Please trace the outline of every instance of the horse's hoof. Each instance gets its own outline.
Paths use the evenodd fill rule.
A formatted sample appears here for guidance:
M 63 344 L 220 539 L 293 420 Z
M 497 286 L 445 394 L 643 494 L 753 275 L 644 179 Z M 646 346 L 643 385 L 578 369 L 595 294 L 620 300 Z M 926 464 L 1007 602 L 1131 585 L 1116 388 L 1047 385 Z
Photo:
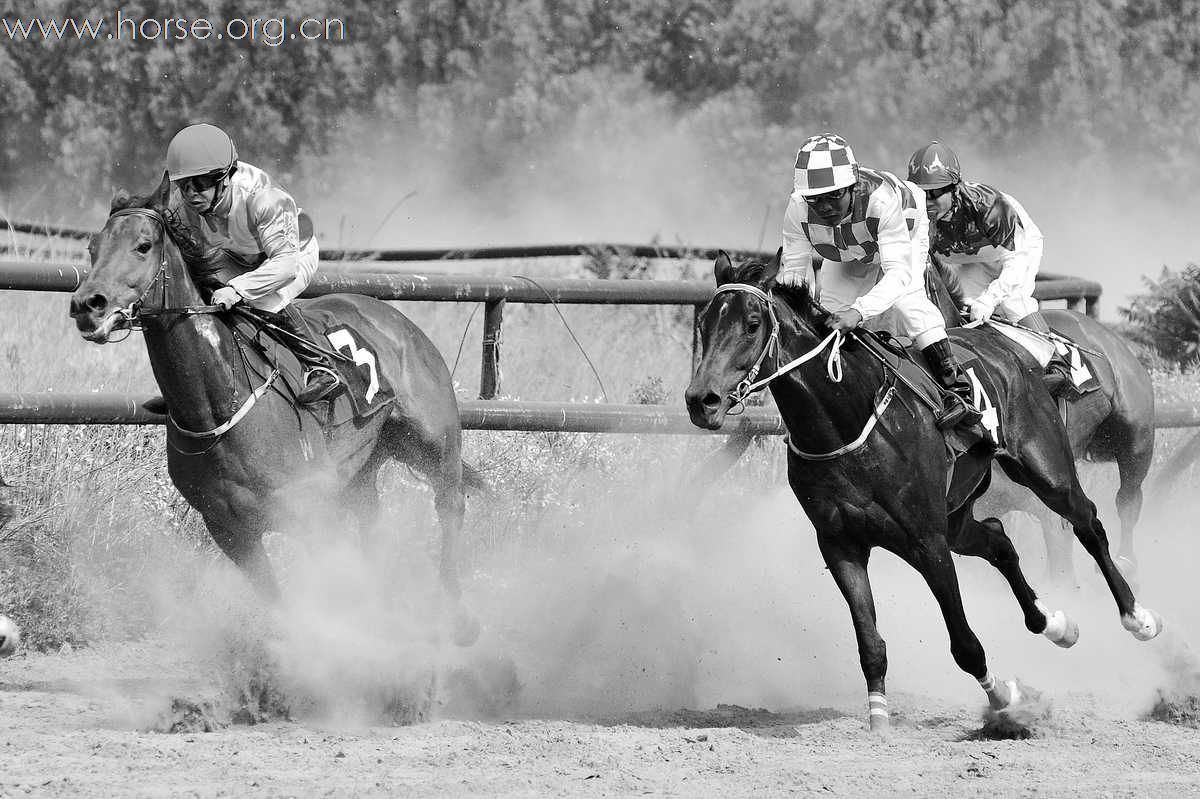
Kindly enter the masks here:
M 999 711 L 1013 706 L 1021 701 L 1022 694 L 1015 679 L 1007 681 L 997 681 L 994 691 L 988 692 L 989 703 L 992 710 Z
M 1046 627 L 1042 634 L 1059 647 L 1069 648 L 1075 645 L 1079 638 L 1079 628 L 1076 622 L 1059 609 L 1048 615 Z
M 872 715 L 869 721 L 871 737 L 881 741 L 890 741 L 892 737 L 892 731 L 889 718 L 886 716 L 876 716 Z
M 1154 611 L 1143 607 L 1135 603 L 1133 614 L 1121 617 L 1121 621 L 1124 628 L 1140 641 L 1148 641 L 1156 637 L 1163 631 L 1165 624 L 1161 615 Z

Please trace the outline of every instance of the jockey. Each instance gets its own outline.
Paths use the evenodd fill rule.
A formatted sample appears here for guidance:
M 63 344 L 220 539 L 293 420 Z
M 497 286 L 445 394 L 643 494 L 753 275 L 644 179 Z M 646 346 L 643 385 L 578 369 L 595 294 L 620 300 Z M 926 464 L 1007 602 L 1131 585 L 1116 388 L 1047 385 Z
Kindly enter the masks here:
M 238 160 L 234 143 L 223 130 L 208 124 L 192 124 L 178 132 L 167 147 L 167 171 L 172 182 L 171 209 L 183 217 L 205 250 L 204 264 L 192 268 L 223 283 L 212 293 L 211 303 L 228 309 L 242 301 L 265 314 L 271 323 L 291 335 L 273 335 L 296 355 L 305 372 L 305 387 L 296 398 L 300 404 L 310 404 L 329 397 L 341 384 L 331 357 L 323 353 L 292 301 L 306 288 L 318 268 L 319 250 L 314 235 L 301 242 L 299 210 L 293 198 L 263 170 Z
M 942 316 L 924 292 L 924 272 L 928 255 L 928 223 L 923 192 L 890 173 L 858 166 L 850 147 L 839 135 L 823 134 L 809 138 L 799 149 L 795 165 L 794 186 L 783 224 L 783 256 L 776 284 L 794 288 L 808 282 L 831 313 L 829 327 L 845 332 L 893 308 L 944 389 L 946 408 L 939 420 L 939 427 L 977 424 L 982 417 L 973 404 L 974 389 L 953 354 Z
M 1014 198 L 990 186 L 962 180 L 959 159 L 949 147 L 935 140 L 914 152 L 908 164 L 908 180 L 924 189 L 931 228 L 931 255 L 949 266 L 952 282 L 956 279 L 973 321 L 985 321 L 993 316 L 1043 334 L 1051 332 L 1032 295 L 1043 252 L 1043 236 L 1026 211 Z M 1047 380 L 1056 383 L 1066 365 L 1060 358 L 1051 360 L 1052 371 Z

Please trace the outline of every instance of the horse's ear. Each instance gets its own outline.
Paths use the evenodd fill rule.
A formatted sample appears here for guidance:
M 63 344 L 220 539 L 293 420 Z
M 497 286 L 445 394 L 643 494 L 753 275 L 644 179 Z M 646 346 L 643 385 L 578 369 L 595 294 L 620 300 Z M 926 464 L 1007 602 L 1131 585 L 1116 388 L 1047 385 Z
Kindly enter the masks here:
M 110 205 L 110 214 L 129 205 L 131 198 L 130 194 L 124 188 L 117 188 L 114 192 Z
M 723 250 L 719 250 L 714 263 L 714 275 L 718 286 L 728 283 L 734 282 L 734 268 L 728 253 Z
M 164 171 L 162 179 L 159 185 L 149 199 L 149 205 L 154 208 L 159 209 L 163 209 L 168 208 L 171 182 L 168 172 Z
M 767 288 L 774 284 L 775 280 L 780 268 L 783 249 L 781 245 L 778 249 L 763 271 L 762 280 L 763 287 Z

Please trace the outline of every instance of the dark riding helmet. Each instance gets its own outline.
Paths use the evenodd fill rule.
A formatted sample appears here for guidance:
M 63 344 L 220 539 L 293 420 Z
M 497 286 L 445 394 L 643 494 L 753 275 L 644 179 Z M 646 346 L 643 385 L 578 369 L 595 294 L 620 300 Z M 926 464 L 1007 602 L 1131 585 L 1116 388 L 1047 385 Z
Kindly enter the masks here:
M 908 167 L 908 180 L 925 189 L 935 189 L 958 183 L 961 179 L 961 169 L 958 157 L 952 149 L 938 141 L 934 140 L 912 154 Z

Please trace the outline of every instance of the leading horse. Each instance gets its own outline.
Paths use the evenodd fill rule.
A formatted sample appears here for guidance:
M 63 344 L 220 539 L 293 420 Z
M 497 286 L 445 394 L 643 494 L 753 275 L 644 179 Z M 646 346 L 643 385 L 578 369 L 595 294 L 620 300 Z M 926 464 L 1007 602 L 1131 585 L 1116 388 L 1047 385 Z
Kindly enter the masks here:
M 394 390 L 394 403 L 376 413 L 332 424 L 309 408 L 296 406 L 280 380 L 266 378 L 275 368 L 238 328 L 233 315 L 207 304 L 190 273 L 184 254 L 195 255 L 195 241 L 167 207 L 170 185 L 166 175 L 151 196 L 133 199 L 121 192 L 114 198 L 108 220 L 89 243 L 91 268 L 71 299 L 70 313 L 85 340 L 106 344 L 115 332 L 140 323 L 153 372 L 167 406 L 168 473 L 175 486 L 202 517 L 215 543 L 247 576 L 262 595 L 274 601 L 281 593 L 263 545 L 264 532 L 305 526 L 324 532 L 341 527 L 347 510 L 355 513 L 364 532 L 375 524 L 379 511 L 377 472 L 390 458 L 410 465 L 430 481 L 441 528 L 440 580 L 457 643 L 466 645 L 477 636 L 477 623 L 461 606 L 457 559 L 468 482 L 482 483 L 462 462 L 460 419 L 450 376 L 439 351 L 415 324 L 387 303 L 360 295 L 336 294 L 301 303 L 303 309 L 328 311 L 362 338 L 354 346 L 356 359 L 372 360 L 380 381 Z
M 1105 530 L 1079 483 L 1066 434 L 1049 393 L 1030 384 L 1039 380 L 1007 339 L 991 330 L 954 330 L 950 337 L 976 354 L 996 407 L 1003 409 L 1003 450 L 981 440 L 954 458 L 934 423 L 940 403 L 922 403 L 866 345 L 824 330 L 825 315 L 805 289 L 773 291 L 781 253 L 771 261 L 749 260 L 735 267 L 723 252 L 713 266 L 718 289 L 700 318 L 702 356 L 685 396 L 692 423 L 712 430 L 720 427 L 735 398 L 743 398 L 759 368 L 774 369 L 766 379 L 787 429 L 789 484 L 815 529 L 821 554 L 850 608 L 866 682 L 871 730 L 884 731 L 889 725 L 885 690 L 886 646 L 878 630 L 867 565 L 871 549 L 881 546 L 899 556 L 922 575 L 938 602 L 948 630 L 952 656 L 961 669 L 977 679 L 994 709 L 1006 709 L 1021 698 L 1015 682 L 997 682 L 963 609 L 952 553 L 982 556 L 1005 576 L 1023 613 L 1026 628 L 1064 647 L 1074 644 L 1079 630 L 1060 610 L 1052 613 L 1040 602 L 1021 571 L 1017 554 L 997 519 L 974 520 L 971 505 L 986 490 L 994 458 L 1011 478 L 1033 490 L 1045 504 L 1071 522 L 1077 537 L 1097 563 L 1113 594 L 1123 626 L 1141 641 L 1155 637 L 1163 627 L 1159 615 L 1141 606 L 1110 557 Z

